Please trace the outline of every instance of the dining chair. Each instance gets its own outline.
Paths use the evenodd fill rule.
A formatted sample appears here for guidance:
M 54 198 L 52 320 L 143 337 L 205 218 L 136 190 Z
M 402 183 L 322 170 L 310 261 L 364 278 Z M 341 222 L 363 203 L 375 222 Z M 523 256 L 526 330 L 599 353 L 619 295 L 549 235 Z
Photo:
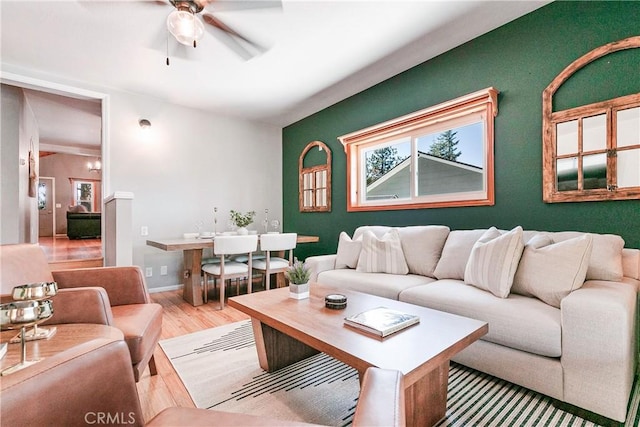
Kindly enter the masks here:
M 270 290 L 270 275 L 276 273 L 284 273 L 293 262 L 293 252 L 297 243 L 297 233 L 275 233 L 273 234 L 262 234 L 260 237 L 260 248 L 265 254 L 265 258 L 261 260 L 256 260 L 253 264 L 253 269 L 259 271 L 265 275 L 265 289 Z M 272 258 L 271 252 L 282 252 L 289 251 L 288 259 L 277 256 Z
M 202 268 L 204 276 L 203 286 L 204 288 L 204 301 L 207 302 L 209 277 L 220 280 L 220 309 L 224 309 L 224 298 L 226 283 L 227 280 L 234 279 L 247 278 L 247 293 L 251 293 L 252 253 L 257 250 L 258 235 L 248 235 L 246 236 L 217 236 L 214 240 L 214 254 L 219 256 L 220 262 L 218 263 L 205 264 Z M 248 264 L 232 261 L 227 261 L 226 255 L 248 254 Z

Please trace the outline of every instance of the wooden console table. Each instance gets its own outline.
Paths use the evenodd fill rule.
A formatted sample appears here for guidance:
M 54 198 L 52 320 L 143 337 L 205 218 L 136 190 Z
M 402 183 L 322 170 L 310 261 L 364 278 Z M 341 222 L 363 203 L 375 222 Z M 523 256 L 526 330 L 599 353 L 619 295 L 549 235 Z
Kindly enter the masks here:
M 184 280 L 183 295 L 184 300 L 195 306 L 203 305 L 203 299 L 201 289 L 201 270 L 202 254 L 204 249 L 214 247 L 214 240 L 210 238 L 201 239 L 195 238 L 193 239 L 177 239 L 147 240 L 146 244 L 153 247 L 166 251 L 183 251 L 184 263 L 184 269 L 183 276 Z M 319 241 L 319 236 L 297 235 L 297 243 L 313 243 Z

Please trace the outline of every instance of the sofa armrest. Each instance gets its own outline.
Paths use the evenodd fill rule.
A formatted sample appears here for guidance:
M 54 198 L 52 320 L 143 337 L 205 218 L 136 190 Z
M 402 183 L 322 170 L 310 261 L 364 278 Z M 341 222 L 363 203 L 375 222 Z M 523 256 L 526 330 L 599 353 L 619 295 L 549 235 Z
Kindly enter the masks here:
M 562 335 L 562 355 L 561 362 L 564 374 L 564 401 L 577 406 L 591 408 L 595 412 L 616 420 L 624 421 L 626 414 L 628 401 L 634 378 L 636 359 L 636 313 L 637 307 L 636 280 L 626 278 L 621 282 L 597 281 L 588 281 L 580 288 L 562 300 L 561 307 Z
M 84 288 L 60 289 L 57 294 L 52 298 L 54 314 L 49 320 L 42 324 L 60 324 L 83 323 L 113 325 L 113 318 L 109 298 L 105 290 L 99 287 L 82 287 Z
M 318 276 L 321 272 L 335 269 L 335 262 L 337 255 L 335 254 L 312 256 L 305 259 L 305 262 L 311 271 L 311 275 L 309 281 L 312 283 L 318 282 L 317 281 Z
M 131 361 L 127 344 L 121 339 L 98 338 L 83 343 L 67 350 L 46 358 L 34 365 L 4 377 L 1 384 L 2 396 L 0 403 L 2 414 L 2 425 L 45 425 L 76 426 L 94 424 L 101 424 L 97 417 L 101 417 L 104 425 L 104 419 L 107 415 L 113 418 L 108 424 L 139 426 L 143 425 L 143 417 L 131 366 Z
M 93 286 L 105 288 L 112 306 L 149 303 L 151 302 L 141 269 L 135 265 L 131 267 L 103 267 L 53 271 L 52 274 L 60 289 Z
M 405 426 L 406 422 L 405 416 L 404 385 L 403 375 L 400 371 L 374 368 L 369 368 L 365 373 L 353 421 L 353 427 L 362 426 Z

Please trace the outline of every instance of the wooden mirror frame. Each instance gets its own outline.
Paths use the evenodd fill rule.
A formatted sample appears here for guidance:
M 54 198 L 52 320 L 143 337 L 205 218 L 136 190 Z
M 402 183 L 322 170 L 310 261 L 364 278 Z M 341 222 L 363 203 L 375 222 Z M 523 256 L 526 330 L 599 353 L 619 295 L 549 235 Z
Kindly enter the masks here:
M 313 141 L 306 146 L 299 157 L 299 212 L 331 212 L 331 151 L 327 145 L 320 141 Z M 318 147 L 318 150 L 326 152 L 326 163 L 305 168 L 304 165 L 304 159 L 309 150 L 314 147 Z M 318 186 L 317 178 L 320 177 L 321 182 Z
M 553 113 L 553 96 L 563 83 L 567 81 L 573 74 L 590 63 L 602 57 L 615 52 L 627 49 L 640 48 L 640 36 L 634 36 L 604 45 L 593 50 L 574 61 L 559 74 L 554 79 L 544 90 L 542 99 L 543 133 L 543 199 L 545 203 L 635 199 L 640 197 L 640 186 L 619 189 L 617 185 L 617 155 L 618 149 L 614 130 L 615 112 L 628 108 L 634 108 L 640 105 L 640 94 L 629 95 Z M 607 188 L 587 189 L 582 188 L 582 176 L 580 172 L 583 154 L 581 141 L 582 137 L 582 119 L 602 114 L 607 116 L 607 126 L 606 147 L 602 151 L 606 156 Z M 578 151 L 575 155 L 578 159 L 578 166 L 577 189 L 560 191 L 557 184 L 557 151 L 556 124 L 572 120 L 578 120 Z M 636 145 L 624 146 L 624 150 L 631 150 L 640 149 L 640 143 Z

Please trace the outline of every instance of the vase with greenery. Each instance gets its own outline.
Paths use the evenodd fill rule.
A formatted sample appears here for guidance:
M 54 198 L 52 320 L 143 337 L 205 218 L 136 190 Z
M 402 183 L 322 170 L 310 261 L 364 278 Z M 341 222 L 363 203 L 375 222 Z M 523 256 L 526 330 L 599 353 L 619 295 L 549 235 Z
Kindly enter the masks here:
M 256 214 L 255 211 L 250 211 L 243 214 L 243 213 L 234 210 L 230 210 L 230 218 L 237 228 L 238 234 L 244 234 L 242 235 L 249 233 L 246 227 L 252 223 Z
M 293 265 L 292 265 L 284 272 L 285 276 L 289 281 L 289 297 L 296 299 L 304 299 L 309 297 L 309 281 L 311 273 L 310 269 L 308 268 L 306 264 L 296 259 Z

